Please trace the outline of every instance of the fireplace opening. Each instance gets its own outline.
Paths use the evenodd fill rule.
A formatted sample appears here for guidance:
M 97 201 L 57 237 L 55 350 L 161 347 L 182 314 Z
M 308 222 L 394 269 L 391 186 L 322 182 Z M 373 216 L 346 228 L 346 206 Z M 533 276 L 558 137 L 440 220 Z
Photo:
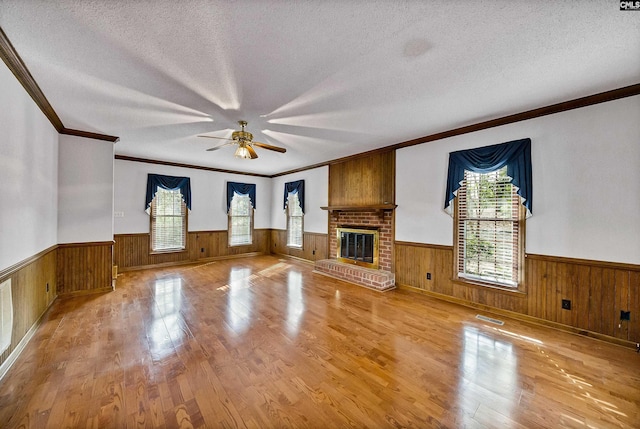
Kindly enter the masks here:
M 338 240 L 337 259 L 342 262 L 355 264 L 371 268 L 378 268 L 379 238 L 378 230 L 353 228 L 343 228 L 341 227 L 337 229 Z

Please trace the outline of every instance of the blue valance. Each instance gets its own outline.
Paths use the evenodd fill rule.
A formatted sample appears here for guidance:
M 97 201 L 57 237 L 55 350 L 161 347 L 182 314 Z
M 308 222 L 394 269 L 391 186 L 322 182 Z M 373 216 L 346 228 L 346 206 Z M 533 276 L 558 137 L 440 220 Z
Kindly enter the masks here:
M 287 207 L 288 195 L 291 193 L 298 193 L 298 198 L 302 212 L 304 213 L 304 180 L 297 180 L 299 181 L 289 182 L 285 183 L 284 190 L 284 201 L 283 208 L 286 209 Z
M 183 199 L 188 209 L 191 210 L 191 200 L 190 177 L 178 177 L 152 174 L 148 174 L 147 186 L 145 202 L 145 212 L 149 210 L 152 201 L 159 187 L 166 190 L 180 190 Z
M 250 200 L 254 209 L 256 208 L 256 184 L 249 184 L 234 182 L 227 182 L 227 212 L 229 212 L 230 207 L 232 198 L 235 193 L 242 195 L 249 195 Z
M 517 189 L 517 193 L 522 199 L 522 204 L 527 208 L 527 218 L 532 212 L 532 177 L 531 154 L 531 142 L 529 138 L 473 149 L 452 152 L 449 155 L 449 162 L 444 210 L 451 212 L 450 204 L 464 179 L 464 171 L 467 170 L 479 173 L 487 173 L 507 166 L 507 175 L 512 179 L 512 183 Z

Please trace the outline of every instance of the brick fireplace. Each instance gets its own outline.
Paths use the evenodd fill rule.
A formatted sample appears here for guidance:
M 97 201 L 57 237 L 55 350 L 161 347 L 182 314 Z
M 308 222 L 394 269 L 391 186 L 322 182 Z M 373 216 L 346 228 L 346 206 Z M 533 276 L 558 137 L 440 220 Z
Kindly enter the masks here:
M 366 211 L 342 211 L 334 212 L 330 215 L 329 232 L 329 258 L 337 258 L 337 250 L 338 246 L 337 233 L 338 226 L 353 228 L 361 227 L 366 228 L 378 228 L 379 236 L 379 257 L 378 264 L 380 270 L 392 272 L 392 227 L 393 213 L 390 209 L 382 212 Z
M 351 209 L 345 210 L 334 210 L 330 212 L 329 229 L 329 259 L 316 262 L 315 270 L 320 273 L 348 281 L 373 289 L 381 291 L 388 290 L 395 288 L 395 276 L 393 272 L 393 256 L 392 252 L 393 238 L 393 210 L 389 209 L 383 210 L 373 210 L 364 208 L 360 210 Z M 338 240 L 337 231 L 339 227 L 345 228 L 377 230 L 378 236 L 378 269 L 359 266 L 348 262 L 344 263 L 337 260 L 338 254 Z

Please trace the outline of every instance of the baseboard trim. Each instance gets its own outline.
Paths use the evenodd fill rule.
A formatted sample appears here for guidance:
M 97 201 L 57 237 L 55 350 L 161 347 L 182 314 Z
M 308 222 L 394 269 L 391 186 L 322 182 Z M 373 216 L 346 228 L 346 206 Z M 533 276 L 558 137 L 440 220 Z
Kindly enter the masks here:
M 313 265 L 315 261 L 302 258 L 287 254 L 274 252 L 270 254 L 279 257 L 283 257 L 292 259 L 298 261 Z
M 36 321 L 23 337 L 4 362 L 0 366 L 0 383 L 3 379 L 17 360 L 35 334 L 38 329 L 41 325 L 44 317 L 57 298 L 56 296 L 49 304 Z
M 395 284 L 399 290 L 403 290 L 415 293 L 419 293 L 441 300 L 494 314 L 511 318 L 523 322 L 543 326 L 573 334 L 587 337 L 632 349 L 636 349 L 636 343 L 598 333 L 551 321 L 534 317 L 519 313 L 469 301 L 443 294 L 426 290 L 403 284 Z
M 82 290 L 65 293 L 58 294 L 58 298 L 63 299 L 72 298 L 80 296 L 83 296 L 103 293 L 110 292 L 114 290 L 113 286 L 109 287 L 105 287 L 87 290 Z
M 222 260 L 232 259 L 265 255 L 267 253 L 261 252 L 251 252 L 234 255 L 228 255 L 205 258 L 194 260 L 189 260 L 147 265 L 142 266 L 124 267 L 118 266 L 118 273 L 120 273 L 150 269 L 172 267 L 194 265 Z

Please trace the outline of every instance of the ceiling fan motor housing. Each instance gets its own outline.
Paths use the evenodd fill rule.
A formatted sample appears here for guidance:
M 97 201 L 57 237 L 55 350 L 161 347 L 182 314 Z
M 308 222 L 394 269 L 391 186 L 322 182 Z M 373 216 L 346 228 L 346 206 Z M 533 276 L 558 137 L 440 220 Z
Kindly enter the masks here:
M 234 131 L 232 134 L 232 139 L 238 141 L 244 141 L 251 142 L 254 136 L 250 133 L 245 131 Z

